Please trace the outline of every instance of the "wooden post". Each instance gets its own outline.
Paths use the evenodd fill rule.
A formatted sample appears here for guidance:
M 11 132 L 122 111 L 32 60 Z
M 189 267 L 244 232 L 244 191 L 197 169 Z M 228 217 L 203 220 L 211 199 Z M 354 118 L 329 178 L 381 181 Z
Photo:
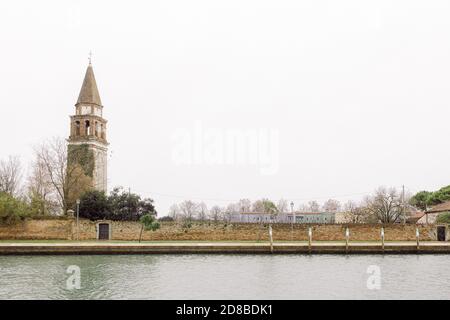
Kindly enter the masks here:
M 416 227 L 416 238 L 417 250 L 419 250 L 420 244 L 419 239 L 420 235 L 418 227 Z
M 142 235 L 144 228 L 144 224 L 142 224 L 139 237 L 139 244 L 141 241 Z
M 294 220 L 292 220 L 291 227 L 291 241 L 294 241 Z M 292 219 L 294 219 L 294 216 L 292 216 Z
M 382 227 L 381 230 L 381 234 L 382 248 L 383 253 L 385 250 L 385 234 L 384 227 Z
M 308 229 L 308 245 L 309 251 L 311 254 L 312 240 L 312 229 L 310 226 Z
M 347 227 L 345 232 L 346 240 L 346 252 L 348 252 L 349 244 L 349 238 L 350 234 L 349 232 L 349 228 Z
M 269 225 L 269 232 L 270 246 L 270 250 L 272 254 L 273 252 L 273 238 L 272 225 Z

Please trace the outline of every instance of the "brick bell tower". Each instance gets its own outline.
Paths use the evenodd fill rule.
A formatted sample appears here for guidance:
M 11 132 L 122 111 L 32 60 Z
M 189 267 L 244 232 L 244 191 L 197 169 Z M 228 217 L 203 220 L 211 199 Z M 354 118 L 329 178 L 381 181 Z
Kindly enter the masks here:
M 86 174 L 92 177 L 93 188 L 97 190 L 107 192 L 107 157 L 108 143 L 106 139 L 106 128 L 107 120 L 103 118 L 103 108 L 97 86 L 91 62 L 89 58 L 89 62 L 76 105 L 75 115 L 70 116 L 71 121 L 70 134 L 68 141 L 68 145 L 69 155 L 71 150 L 81 149 L 86 151 L 89 155 L 89 164 L 86 166 L 86 159 L 82 165 Z

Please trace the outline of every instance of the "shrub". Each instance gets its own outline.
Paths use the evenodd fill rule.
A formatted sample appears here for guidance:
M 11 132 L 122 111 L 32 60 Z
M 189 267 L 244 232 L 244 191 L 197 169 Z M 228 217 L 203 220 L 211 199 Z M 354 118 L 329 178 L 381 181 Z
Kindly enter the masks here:
M 108 197 L 111 213 L 110 219 L 112 220 L 125 221 L 139 221 L 142 216 L 146 214 L 156 215 L 157 213 L 154 207 L 152 199 L 144 198 L 146 199 L 141 199 L 140 195 L 124 191 L 122 188 L 114 188 L 109 197 Z
M 80 206 L 79 211 L 80 217 L 92 220 L 96 220 L 109 219 L 110 213 L 110 206 L 108 198 L 104 192 L 95 190 L 84 193 L 80 200 Z
M 10 195 L 5 193 L 0 193 L 0 223 L 5 224 L 11 224 L 23 219 L 27 216 L 29 211 L 29 207 L 25 201 L 21 200 Z
M 186 234 L 192 226 L 192 221 L 189 219 L 183 219 L 181 225 L 181 227 Z
M 446 212 L 448 213 L 443 213 L 438 216 L 436 222 L 439 223 L 450 223 L 450 212 Z
M 110 195 L 108 196 L 103 192 L 94 190 L 86 192 L 81 198 L 80 209 L 80 217 L 92 220 L 100 220 L 105 219 L 117 221 L 139 221 L 141 217 L 147 214 L 156 215 L 157 213 L 154 207 L 152 199 L 141 199 L 140 195 L 124 191 L 122 188 L 114 188 Z
M 140 221 L 145 230 L 150 231 L 155 231 L 160 228 L 160 224 L 152 215 L 148 214 L 144 215 L 140 218 Z
M 160 228 L 160 223 L 156 220 L 154 216 L 150 214 L 146 214 L 142 216 L 141 217 L 139 220 L 142 225 L 142 226 L 139 237 L 139 242 L 141 242 L 142 234 L 142 233 L 144 229 L 148 231 L 155 231 Z

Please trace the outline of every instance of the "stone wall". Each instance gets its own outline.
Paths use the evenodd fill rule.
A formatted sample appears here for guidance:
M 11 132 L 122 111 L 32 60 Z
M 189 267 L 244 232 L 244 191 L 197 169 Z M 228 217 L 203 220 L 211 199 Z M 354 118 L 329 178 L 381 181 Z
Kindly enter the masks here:
M 189 228 L 183 228 L 180 224 L 172 222 L 163 222 L 159 230 L 153 232 L 144 230 L 142 240 L 163 241 L 167 240 L 176 241 L 186 241 L 190 240 L 199 241 L 249 241 L 268 240 L 268 225 L 251 224 L 195 223 Z M 67 219 L 27 220 L 11 226 L 0 226 L 0 239 L 28 239 L 51 240 L 59 239 L 70 240 L 76 240 L 76 223 L 74 219 Z M 311 225 L 313 232 L 313 240 L 326 241 L 345 241 L 345 229 L 348 225 L 350 231 L 350 240 L 359 241 L 380 241 L 380 225 L 365 225 L 357 224 L 351 225 L 324 224 L 320 225 Z M 290 224 L 273 224 L 273 235 L 275 241 L 289 240 L 306 241 L 309 226 L 298 224 L 294 226 L 294 233 Z M 141 228 L 141 224 L 137 222 L 105 221 L 111 223 L 111 240 L 138 240 Z M 385 227 L 385 241 L 394 241 L 415 240 L 415 231 L 416 225 L 389 225 Z M 95 240 L 97 236 L 97 222 L 86 220 L 80 220 L 79 235 L 79 240 Z M 418 225 L 421 240 L 436 240 L 435 225 Z M 447 238 L 450 238 L 450 230 L 448 230 Z
M 39 219 L 37 220 L 25 220 L 12 225 L 0 225 L 0 239 L 15 239 L 26 240 L 30 239 L 45 240 L 72 240 L 72 220 L 64 219 Z

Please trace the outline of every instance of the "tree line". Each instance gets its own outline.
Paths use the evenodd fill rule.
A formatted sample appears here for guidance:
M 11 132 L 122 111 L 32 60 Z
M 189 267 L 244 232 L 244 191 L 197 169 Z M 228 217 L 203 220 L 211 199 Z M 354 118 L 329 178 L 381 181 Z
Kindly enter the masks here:
M 427 210 L 431 206 L 445 202 L 450 200 L 450 185 L 442 188 L 436 191 L 421 191 L 415 194 L 411 199 L 411 204 L 423 210 Z
M 372 194 L 365 196 L 360 202 L 350 200 L 342 204 L 341 202 L 335 199 L 328 199 L 322 204 L 314 200 L 307 203 L 302 203 L 291 209 L 291 203 L 285 199 L 274 201 L 265 198 L 253 202 L 248 199 L 242 199 L 224 206 L 214 205 L 209 208 L 204 202 L 197 202 L 190 200 L 186 200 L 180 203 L 174 204 L 170 207 L 168 215 L 172 220 L 225 221 L 230 221 L 232 214 L 245 213 L 266 213 L 276 215 L 280 213 L 288 213 L 292 210 L 299 213 L 317 213 L 321 212 L 334 213 L 339 213 L 343 215 L 343 220 L 350 223 L 390 223 L 403 222 L 416 213 L 419 208 L 414 207 L 415 201 L 413 197 L 408 193 L 404 193 L 396 188 L 379 187 Z
M 126 192 L 122 187 L 114 188 L 109 195 L 92 189 L 93 164 L 91 151 L 84 145 L 68 148 L 64 139 L 55 138 L 36 146 L 32 163 L 26 171 L 18 157 L 11 156 L 6 159 L 0 159 L 0 222 L 11 222 L 30 216 L 65 215 L 69 209 L 76 210 L 76 200 L 81 199 L 79 216 L 93 220 L 103 219 L 120 220 L 139 220 L 145 213 L 157 215 L 152 199 L 143 199 L 137 194 Z M 359 223 L 392 223 L 404 221 L 419 210 L 426 210 L 431 206 L 450 200 L 450 186 L 446 186 L 436 191 L 420 191 L 414 195 L 406 194 L 395 188 L 380 187 L 360 201 L 349 201 L 342 203 L 334 199 L 329 199 L 322 204 L 316 201 L 300 204 L 293 208 L 297 212 L 331 212 L 344 214 L 346 222 Z M 223 206 L 215 205 L 208 207 L 205 203 L 188 200 L 172 205 L 165 220 L 206 221 L 229 221 L 232 214 L 257 212 L 275 215 L 292 211 L 291 204 L 286 198 L 275 201 L 265 198 L 254 201 L 243 199 Z
M 81 218 L 85 218 L 93 221 L 107 219 L 107 220 L 124 221 L 139 221 L 143 216 L 148 215 L 156 216 L 157 213 L 154 206 L 152 199 L 148 198 L 142 199 L 140 195 L 134 193 L 128 192 L 121 187 L 115 187 L 108 196 L 103 191 L 92 190 L 85 192 L 80 199 L 79 214 Z
M 94 219 L 139 220 L 142 215 L 146 213 L 154 215 L 156 214 L 152 199 L 142 199 L 139 195 L 126 192 L 119 188 L 115 188 L 109 195 L 93 190 L 93 154 L 86 145 L 68 147 L 64 139 L 54 138 L 34 147 L 33 160 L 27 171 L 18 157 L 11 156 L 6 159 L 0 159 L 0 223 L 11 223 L 30 216 L 49 216 L 66 215 L 69 210 L 76 210 L 76 200 L 81 198 L 80 209 L 80 215 L 85 218 Z

